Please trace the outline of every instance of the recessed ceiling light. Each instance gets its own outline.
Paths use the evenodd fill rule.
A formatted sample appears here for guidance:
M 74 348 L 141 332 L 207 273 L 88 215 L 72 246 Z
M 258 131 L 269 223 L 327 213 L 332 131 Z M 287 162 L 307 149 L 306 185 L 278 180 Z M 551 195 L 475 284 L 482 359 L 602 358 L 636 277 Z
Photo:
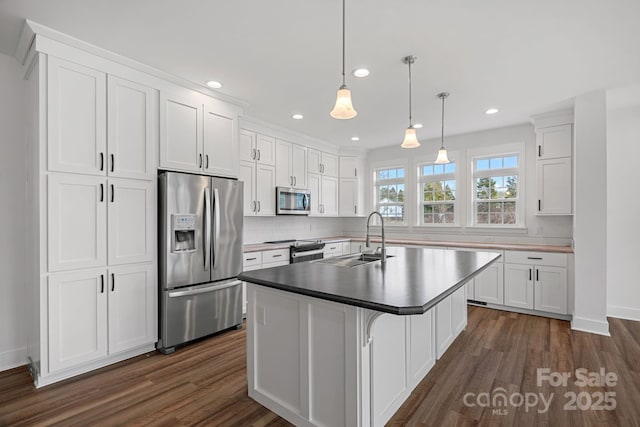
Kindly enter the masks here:
M 423 127 L 423 124 L 419 123 L 417 123 L 413 125 L 414 128 L 419 129 Z
M 360 138 L 356 136 L 352 136 L 354 137 L 351 137 L 351 141 L 359 141 L 360 139 Z
M 364 68 L 357 68 L 352 71 L 352 75 L 359 78 L 366 77 L 370 74 L 370 71 L 368 69 Z
M 486 109 L 485 114 L 489 115 L 496 114 L 499 110 L 495 108 L 491 108 L 487 110 Z
M 300 120 L 303 119 L 304 116 L 301 114 L 293 114 L 291 117 L 296 120 Z
M 223 85 L 220 82 L 211 80 L 212 81 L 209 81 L 205 84 L 211 88 L 217 89 L 222 88 Z

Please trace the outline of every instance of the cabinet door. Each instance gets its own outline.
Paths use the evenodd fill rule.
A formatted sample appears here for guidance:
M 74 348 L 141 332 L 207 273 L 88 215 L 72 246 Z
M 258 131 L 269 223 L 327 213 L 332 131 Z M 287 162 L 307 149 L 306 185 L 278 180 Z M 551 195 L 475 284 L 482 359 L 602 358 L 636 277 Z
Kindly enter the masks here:
M 504 304 L 503 268 L 503 263 L 494 263 L 474 278 L 474 299 L 480 301 L 497 304 Z
M 435 310 L 436 334 L 436 356 L 438 360 L 442 356 L 454 339 L 454 327 L 452 321 L 452 297 L 451 295 L 446 298 L 436 305 Z
M 322 153 L 317 150 L 309 148 L 307 152 L 307 169 L 308 173 L 313 173 L 318 174 L 322 173 L 321 168 Z
M 213 106 L 206 102 L 204 114 L 204 133 L 203 137 L 204 145 L 204 162 L 203 169 L 205 173 L 219 176 L 223 176 L 236 178 L 238 175 L 238 145 L 236 129 L 236 119 L 230 114 L 223 114 L 215 112 Z
M 244 182 L 243 211 L 245 216 L 252 216 L 256 214 L 256 193 L 255 189 L 256 183 L 256 166 L 255 162 L 247 162 L 241 161 L 239 168 L 239 180 Z
M 256 147 L 256 133 L 248 130 L 240 129 L 239 134 L 239 161 L 255 161 L 256 155 L 255 149 Z
M 157 143 L 157 124 L 158 110 L 157 92 L 151 88 L 112 76 L 108 76 L 108 175 L 118 177 L 140 179 L 152 179 L 155 174 L 154 159 Z
M 106 174 L 106 108 L 107 104 L 106 77 L 104 73 L 54 57 L 48 56 L 47 103 L 48 169 L 53 171 L 70 172 L 101 175 Z
M 534 309 L 534 303 L 533 299 L 534 295 L 533 282 L 533 266 L 529 265 L 504 263 L 504 305 L 529 309 Z
M 545 128 L 537 129 L 536 133 L 537 147 L 537 159 L 546 159 L 564 157 L 570 157 L 572 154 L 572 124 L 565 124 L 567 125 L 556 126 Z
M 572 214 L 572 173 L 571 158 L 557 158 L 559 159 L 541 160 L 536 162 L 537 173 L 538 215 L 551 214 Z
M 320 203 L 321 195 L 320 191 L 321 187 L 321 176 L 317 174 L 308 174 L 307 178 L 308 182 L 308 189 L 310 193 L 310 215 L 315 216 L 320 215 Z
M 294 178 L 294 188 L 307 189 L 307 148 L 296 144 L 292 144 L 292 150 L 291 171 Z
M 349 156 L 339 156 L 339 178 L 357 178 L 357 157 Z
M 475 300 L 475 279 L 473 279 L 468 282 L 467 282 L 465 286 L 466 292 L 466 298 L 471 300 Z
M 116 265 L 152 261 L 156 250 L 156 229 L 155 225 L 156 209 L 154 186 L 154 181 L 145 181 L 113 178 L 108 180 L 108 259 L 109 265 Z
M 567 299 L 567 269 L 559 267 L 537 266 L 535 269 L 535 309 L 538 310 L 561 314 L 568 314 Z
M 48 281 L 47 304 L 48 308 L 49 356 L 49 368 L 51 372 L 71 367 L 107 356 L 107 286 L 106 269 L 86 270 L 78 272 L 53 274 L 49 276 Z
M 259 163 L 264 165 L 275 166 L 276 148 L 275 138 L 261 134 L 257 134 L 256 141 L 256 148 L 257 152 L 256 161 Z
M 333 154 L 326 153 L 322 153 L 322 174 L 333 177 L 338 177 L 338 156 Z
M 165 91 L 161 91 L 160 98 L 160 166 L 164 168 L 196 172 L 201 172 L 203 163 L 203 138 L 202 113 L 203 107 L 202 98 L 194 92 L 185 90 L 180 93 L 172 93 Z
M 338 179 L 333 177 L 326 176 L 322 176 L 321 181 L 321 192 L 322 214 L 329 216 L 338 216 Z
M 357 199 L 357 180 L 353 179 L 340 179 L 339 192 L 339 216 L 356 216 L 358 212 Z
M 276 186 L 289 187 L 294 187 L 294 182 L 291 168 L 292 152 L 292 144 L 288 142 L 280 140 L 276 140 L 276 160 L 275 164 L 276 168 Z
M 153 264 L 142 264 L 109 268 L 108 287 L 108 353 L 113 354 L 128 350 L 157 341 L 157 288 L 155 284 L 155 279 Z
M 106 207 L 107 195 L 106 180 L 100 177 L 66 174 L 50 174 L 48 178 L 48 265 L 49 271 L 57 271 L 105 266 L 107 261 L 106 233 L 107 227 L 107 215 Z
M 275 215 L 275 167 L 261 164 L 256 164 L 256 190 L 257 212 L 258 215 L 265 216 Z
M 461 287 L 455 292 L 451 295 L 452 303 L 452 323 L 454 339 L 466 328 L 467 322 L 467 312 L 466 291 L 466 287 Z

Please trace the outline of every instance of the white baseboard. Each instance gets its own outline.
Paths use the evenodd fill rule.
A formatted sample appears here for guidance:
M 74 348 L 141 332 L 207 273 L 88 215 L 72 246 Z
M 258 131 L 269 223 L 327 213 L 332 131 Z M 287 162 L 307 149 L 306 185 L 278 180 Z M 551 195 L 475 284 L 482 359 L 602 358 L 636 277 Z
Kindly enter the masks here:
M 27 355 L 27 347 L 22 347 L 20 348 L 14 349 L 0 353 L 0 371 L 8 370 L 20 366 L 28 364 Z
M 601 321 L 583 318 L 578 317 L 574 316 L 571 325 L 571 329 L 596 334 L 607 336 L 610 336 L 609 329 L 609 325 L 607 321 Z
M 636 321 L 640 321 L 640 309 L 636 308 L 608 305 L 607 308 L 608 317 L 612 317 L 624 319 Z

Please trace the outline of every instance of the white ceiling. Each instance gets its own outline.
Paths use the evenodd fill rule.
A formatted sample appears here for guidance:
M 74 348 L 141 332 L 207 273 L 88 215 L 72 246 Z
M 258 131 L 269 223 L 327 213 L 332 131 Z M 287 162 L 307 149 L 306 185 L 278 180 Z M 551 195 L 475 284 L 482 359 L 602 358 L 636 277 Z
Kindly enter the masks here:
M 371 148 L 401 143 L 408 120 L 408 92 L 407 67 L 400 59 L 410 53 L 419 56 L 413 67 L 413 119 L 426 125 L 417 132 L 420 140 L 440 136 L 440 103 L 435 94 L 445 90 L 452 94 L 447 100 L 446 134 L 456 134 L 526 122 L 531 115 L 567 105 L 572 97 L 592 90 L 625 86 L 640 82 L 640 0 L 401 0 L 389 1 L 347 0 L 347 72 L 358 66 L 369 66 L 372 75 L 363 79 L 347 76 L 358 115 L 354 120 L 338 121 L 329 117 L 341 79 L 341 1 L 335 0 L 0 0 L 0 51 L 13 56 L 23 19 L 25 18 L 200 84 L 213 78 L 224 83 L 221 92 L 248 101 L 247 115 L 338 145 Z M 483 113 L 488 107 L 499 107 L 500 113 L 489 117 Z M 294 121 L 289 116 L 295 112 L 303 113 L 304 120 Z M 349 140 L 354 134 L 362 139 L 355 144 Z

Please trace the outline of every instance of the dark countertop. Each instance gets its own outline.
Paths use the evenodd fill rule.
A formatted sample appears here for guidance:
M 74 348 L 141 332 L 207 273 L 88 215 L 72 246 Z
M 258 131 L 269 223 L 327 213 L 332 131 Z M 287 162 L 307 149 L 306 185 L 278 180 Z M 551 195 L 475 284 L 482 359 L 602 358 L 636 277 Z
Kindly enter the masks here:
M 500 257 L 500 253 L 418 248 L 397 248 L 395 256 L 388 258 L 384 268 L 379 261 L 353 267 L 343 267 L 315 261 L 298 263 L 277 267 L 244 272 L 239 275 L 239 279 L 256 284 L 327 300 L 400 315 L 422 314 L 462 286 L 470 279 L 483 270 Z

